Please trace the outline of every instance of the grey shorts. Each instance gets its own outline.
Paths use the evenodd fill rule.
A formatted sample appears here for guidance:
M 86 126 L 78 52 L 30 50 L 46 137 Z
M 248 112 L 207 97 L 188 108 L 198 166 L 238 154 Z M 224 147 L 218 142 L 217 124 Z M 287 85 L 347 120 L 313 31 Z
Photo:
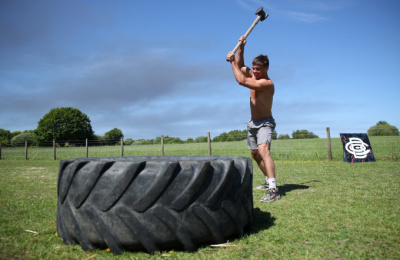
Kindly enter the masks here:
M 258 119 L 256 120 L 250 119 L 247 125 L 248 135 L 247 140 L 248 144 L 248 148 L 254 150 L 258 149 L 258 145 L 262 144 L 266 144 L 268 141 L 271 145 L 272 138 L 272 134 L 276 126 L 276 125 L 275 121 L 273 117 L 267 117 L 269 118 Z

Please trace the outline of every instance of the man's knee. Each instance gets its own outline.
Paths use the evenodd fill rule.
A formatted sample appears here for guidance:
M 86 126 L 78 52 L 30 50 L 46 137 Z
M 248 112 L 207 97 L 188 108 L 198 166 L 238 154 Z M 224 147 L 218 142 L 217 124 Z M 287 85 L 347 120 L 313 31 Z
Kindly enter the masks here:
M 258 152 L 260 155 L 260 156 L 264 158 L 265 156 L 269 157 L 270 156 L 269 143 L 268 141 L 267 144 L 262 144 L 258 146 Z
M 251 150 L 251 155 L 254 160 L 258 161 L 259 157 L 259 155 L 258 150 Z

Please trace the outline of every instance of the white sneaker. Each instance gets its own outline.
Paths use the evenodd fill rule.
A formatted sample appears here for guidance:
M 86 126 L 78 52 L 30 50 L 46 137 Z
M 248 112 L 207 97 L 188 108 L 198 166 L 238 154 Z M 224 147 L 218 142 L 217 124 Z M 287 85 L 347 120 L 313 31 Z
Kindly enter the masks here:
M 259 190 L 268 190 L 269 189 L 269 185 L 266 181 L 265 183 L 261 185 L 254 188 L 254 189 Z

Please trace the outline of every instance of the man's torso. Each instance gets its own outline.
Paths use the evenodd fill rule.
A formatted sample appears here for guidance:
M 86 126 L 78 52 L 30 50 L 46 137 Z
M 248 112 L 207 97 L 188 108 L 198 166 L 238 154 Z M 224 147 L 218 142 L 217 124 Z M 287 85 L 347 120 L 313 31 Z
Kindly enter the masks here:
M 255 91 L 257 90 L 250 90 L 250 101 L 251 115 L 253 119 L 260 119 L 270 117 L 272 117 L 272 107 L 274 91 L 274 86 L 272 85 L 271 89 L 267 90 Z

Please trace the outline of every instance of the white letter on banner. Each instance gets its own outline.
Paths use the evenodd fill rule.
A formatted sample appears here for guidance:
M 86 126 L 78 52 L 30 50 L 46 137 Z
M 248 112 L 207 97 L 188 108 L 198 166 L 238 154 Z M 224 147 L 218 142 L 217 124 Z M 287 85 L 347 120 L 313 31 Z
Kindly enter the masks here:
M 368 144 L 364 143 L 360 138 L 351 137 L 349 138 L 350 142 L 347 143 L 345 147 L 347 151 L 348 152 L 352 154 L 353 154 L 356 159 L 363 159 L 367 157 L 367 155 L 370 151 L 368 148 L 367 150 Z

